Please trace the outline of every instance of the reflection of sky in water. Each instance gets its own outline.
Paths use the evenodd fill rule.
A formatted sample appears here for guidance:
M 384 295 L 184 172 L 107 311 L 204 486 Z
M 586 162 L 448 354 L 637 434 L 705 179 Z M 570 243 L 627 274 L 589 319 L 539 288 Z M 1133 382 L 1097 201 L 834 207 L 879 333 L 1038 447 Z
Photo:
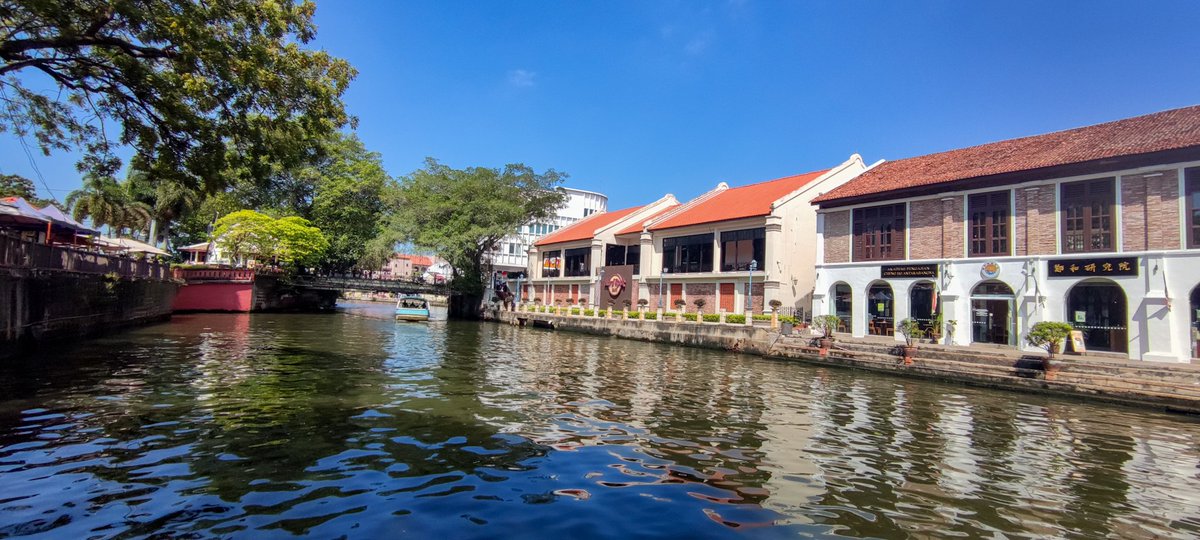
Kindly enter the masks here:
M 1125 408 L 826 369 L 719 352 L 496 325 L 452 322 L 396 323 L 389 304 L 346 304 L 337 315 L 190 315 L 0 369 L 0 536 L 43 533 L 59 537 L 172 535 L 362 537 L 791 537 L 802 535 L 863 537 L 962 536 L 1195 537 L 1200 531 L 1200 427 L 1194 419 Z

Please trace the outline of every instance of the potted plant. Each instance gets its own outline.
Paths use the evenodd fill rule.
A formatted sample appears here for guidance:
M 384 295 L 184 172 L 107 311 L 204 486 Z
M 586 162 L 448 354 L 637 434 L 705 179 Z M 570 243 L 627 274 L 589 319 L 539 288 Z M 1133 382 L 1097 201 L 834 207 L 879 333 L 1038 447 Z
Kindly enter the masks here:
M 1054 379 L 1058 371 L 1056 357 L 1059 352 L 1064 341 L 1069 337 L 1073 327 L 1067 323 L 1059 322 L 1043 321 L 1033 325 L 1026 338 L 1027 343 L 1046 350 L 1048 354 L 1043 360 L 1043 368 L 1047 380 Z
M 946 344 L 952 344 L 956 328 L 957 320 L 950 319 L 952 320 L 946 320 L 945 324 Z
M 905 344 L 903 348 L 904 365 L 911 365 L 914 354 L 917 348 L 915 344 L 924 334 L 918 321 L 912 318 L 905 318 L 897 324 L 896 331 L 902 335 L 905 339 Z
M 649 302 L 646 298 L 642 298 L 637 301 L 639 316 L 639 320 L 644 320 L 645 316 L 645 312 L 647 308 Z
M 944 322 L 943 314 L 939 311 L 934 314 L 929 327 L 928 332 L 931 342 L 935 344 L 940 343 L 943 328 L 945 323 Z
M 768 303 L 772 311 L 770 325 L 771 329 L 779 329 L 779 310 L 782 306 L 782 302 L 776 299 L 773 299 Z
M 813 327 L 822 333 L 818 341 L 819 348 L 826 352 L 831 348 L 834 341 L 834 333 L 842 321 L 835 315 L 823 315 L 813 318 Z
M 706 300 L 703 298 L 698 298 L 693 301 L 693 303 L 696 307 L 696 323 L 703 323 L 703 314 L 702 312 L 703 308 L 706 304 Z

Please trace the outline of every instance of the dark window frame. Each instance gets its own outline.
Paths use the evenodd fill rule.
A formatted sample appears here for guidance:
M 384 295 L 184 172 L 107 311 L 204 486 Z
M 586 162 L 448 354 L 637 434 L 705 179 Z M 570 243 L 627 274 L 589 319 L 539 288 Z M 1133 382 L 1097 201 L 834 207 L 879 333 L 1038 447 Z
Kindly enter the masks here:
M 700 234 L 666 238 L 663 239 L 663 268 L 672 274 L 713 272 L 714 245 L 714 233 Z
M 765 268 L 765 227 L 721 232 L 721 249 L 720 256 L 722 272 L 749 271 L 750 260 L 757 260 L 759 268 Z M 738 252 L 738 243 L 749 242 L 751 246 L 750 259 L 743 260 L 737 256 Z M 732 244 L 732 251 L 735 255 L 732 265 L 727 263 L 727 255 L 731 250 L 730 244 Z
M 633 274 L 638 276 L 640 269 L 640 244 L 629 245 L 611 244 L 606 244 L 605 249 L 605 266 L 630 265 L 634 265 Z
M 1184 191 L 1185 207 L 1184 221 L 1186 236 L 1186 249 L 1195 249 L 1200 248 L 1200 167 L 1185 169 Z
M 853 261 L 868 261 L 901 260 L 905 259 L 907 252 L 906 238 L 907 203 L 899 203 L 853 209 Z
M 563 277 L 582 277 L 591 275 L 591 263 L 590 259 L 591 249 L 590 247 L 568 249 L 564 250 L 562 260 Z
M 555 278 L 560 276 L 562 263 L 560 250 L 550 251 L 542 252 L 542 257 L 541 278 Z M 554 259 L 556 258 L 559 260 L 555 263 L 558 267 L 547 270 L 547 264 L 549 259 Z
M 1008 256 L 1012 254 L 1012 243 L 1010 238 L 1012 214 L 1012 195 L 1010 190 L 1005 190 L 968 195 L 968 227 L 969 243 L 969 257 Z
M 1062 253 L 1107 253 L 1116 252 L 1116 181 L 1114 177 L 1109 177 L 1062 183 L 1059 190 L 1059 206 L 1062 230 L 1060 237 Z

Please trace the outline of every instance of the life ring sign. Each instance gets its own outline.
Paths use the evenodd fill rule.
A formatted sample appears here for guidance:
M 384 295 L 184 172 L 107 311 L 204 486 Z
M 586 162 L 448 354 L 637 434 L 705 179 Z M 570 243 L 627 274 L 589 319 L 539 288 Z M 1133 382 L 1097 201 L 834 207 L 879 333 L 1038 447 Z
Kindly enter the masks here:
M 622 291 L 626 288 L 627 284 L 625 278 L 618 274 L 612 276 L 607 280 L 606 287 L 608 292 L 611 297 L 615 298 L 621 295 Z

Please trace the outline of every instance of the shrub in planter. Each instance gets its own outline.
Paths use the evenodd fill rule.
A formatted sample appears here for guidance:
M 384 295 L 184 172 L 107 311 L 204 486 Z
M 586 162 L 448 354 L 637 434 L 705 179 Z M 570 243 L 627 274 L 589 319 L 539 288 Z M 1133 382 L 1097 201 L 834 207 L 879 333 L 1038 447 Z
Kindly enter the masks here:
M 912 318 L 907 318 L 900 321 L 896 327 L 896 331 L 904 337 L 906 343 L 903 349 L 904 359 L 905 364 L 911 364 L 914 353 L 916 349 L 915 343 L 924 335 L 924 331 L 922 330 L 918 321 Z
M 1070 335 L 1073 327 L 1067 323 L 1045 321 L 1034 324 L 1026 338 L 1028 344 L 1045 349 L 1048 354 L 1043 360 L 1043 369 L 1046 379 L 1051 380 L 1055 378 L 1058 371 L 1055 360 L 1065 341 Z
M 534 304 L 540 305 L 542 303 L 542 299 L 539 297 L 535 297 L 533 300 Z
M 674 306 L 677 310 L 681 310 L 686 306 L 686 302 L 682 299 L 676 299 L 673 304 Z
M 720 318 L 720 314 L 703 314 L 703 321 L 708 322 L 719 322 Z
M 643 298 L 637 301 L 637 306 L 638 304 L 639 308 L 644 309 L 648 306 L 649 302 L 647 299 Z
M 745 324 L 745 315 L 737 314 L 726 315 L 726 322 L 732 324 Z M 755 315 L 755 319 L 759 318 Z
M 820 340 L 820 348 L 827 349 L 832 345 L 834 332 L 838 327 L 841 321 L 836 315 L 821 315 L 813 318 L 813 327 L 822 333 L 822 337 Z
M 768 303 L 772 310 L 777 312 L 782 305 L 782 302 L 778 300 L 772 300 Z

